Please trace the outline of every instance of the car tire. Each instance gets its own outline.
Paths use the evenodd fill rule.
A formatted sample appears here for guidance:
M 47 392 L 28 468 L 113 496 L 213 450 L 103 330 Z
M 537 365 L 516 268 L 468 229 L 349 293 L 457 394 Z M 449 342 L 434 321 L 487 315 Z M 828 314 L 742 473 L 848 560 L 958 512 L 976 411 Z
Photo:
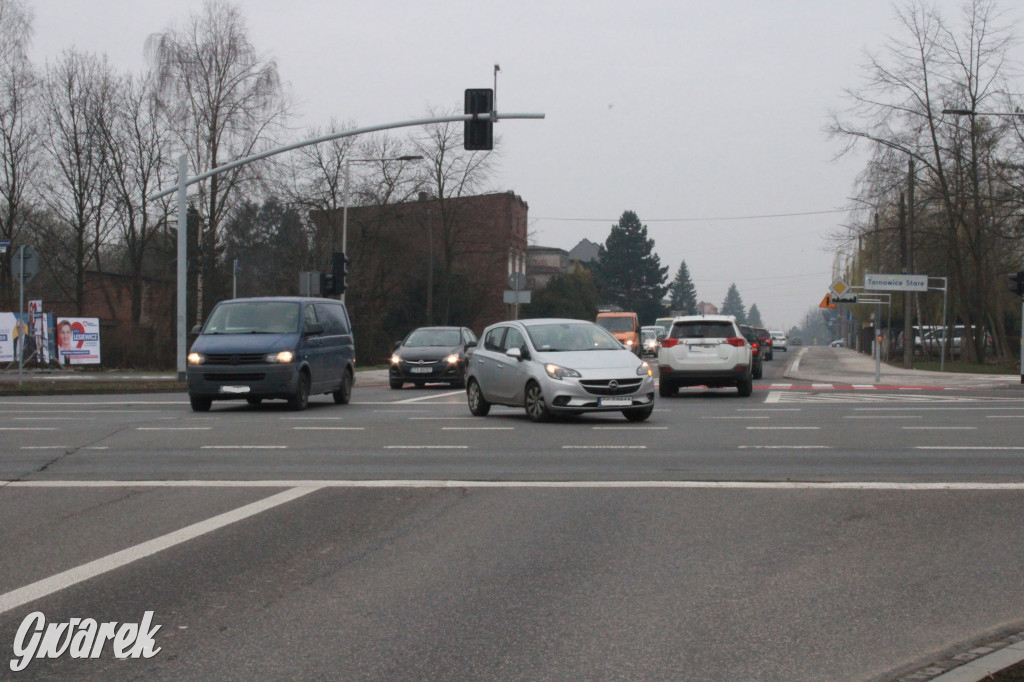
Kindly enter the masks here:
M 673 384 L 664 380 L 661 380 L 659 386 L 659 396 L 665 398 L 677 395 L 678 391 L 678 387 Z
M 208 412 L 212 405 L 212 400 L 208 398 L 189 396 L 191 408 L 194 412 Z
M 332 394 L 335 403 L 343 405 L 349 403 L 351 399 L 352 390 L 354 382 L 352 375 L 348 370 L 345 370 L 341 386 Z
M 261 405 L 262 401 L 262 398 L 256 397 L 250 397 L 246 398 L 246 402 L 251 406 L 255 407 Z
M 403 388 L 404 384 L 402 380 L 398 379 L 390 378 L 389 383 L 391 389 L 399 390 Z
M 644 421 L 650 417 L 653 412 L 653 404 L 645 408 L 624 410 L 622 412 L 626 419 L 632 422 L 639 422 Z
M 467 390 L 467 400 L 470 411 L 474 416 L 483 417 L 488 415 L 491 406 L 490 403 L 486 400 L 478 383 L 474 378 L 468 381 Z
M 311 383 L 309 375 L 304 370 L 298 375 L 296 391 L 294 395 L 288 399 L 288 407 L 294 411 L 301 411 L 306 409 L 308 405 Z
M 763 376 L 763 368 L 762 366 L 758 366 L 754 371 L 752 375 L 753 379 L 761 379 Z
M 540 385 L 534 381 L 530 381 L 526 386 L 525 393 L 524 407 L 528 417 L 533 421 L 539 423 L 549 421 L 551 414 L 546 403 Z
M 749 397 L 752 393 L 753 383 L 752 378 L 747 378 L 742 380 L 737 383 L 738 396 L 742 397 Z

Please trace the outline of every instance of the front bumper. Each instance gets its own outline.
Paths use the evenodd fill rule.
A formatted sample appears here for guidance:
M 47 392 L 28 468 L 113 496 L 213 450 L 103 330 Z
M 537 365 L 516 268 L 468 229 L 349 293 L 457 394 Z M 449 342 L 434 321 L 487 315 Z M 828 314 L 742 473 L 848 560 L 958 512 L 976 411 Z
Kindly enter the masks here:
M 619 387 L 608 387 L 609 380 L 577 379 L 549 380 L 544 387 L 544 391 L 549 410 L 556 413 L 577 413 L 599 411 L 618 411 L 652 406 L 654 402 L 654 383 L 652 378 L 644 376 L 632 378 L 634 386 L 629 384 L 629 379 L 617 380 L 622 382 Z M 642 380 L 636 385 L 637 378 Z
M 405 362 L 392 363 L 389 368 L 389 378 L 395 381 L 399 380 L 409 382 L 458 382 L 462 376 L 462 363 L 448 363 L 445 359 L 427 364 L 421 364 Z
M 252 398 L 288 398 L 296 393 L 299 368 L 294 362 L 281 364 L 235 365 L 209 365 L 187 366 L 186 373 L 189 396 L 218 400 Z

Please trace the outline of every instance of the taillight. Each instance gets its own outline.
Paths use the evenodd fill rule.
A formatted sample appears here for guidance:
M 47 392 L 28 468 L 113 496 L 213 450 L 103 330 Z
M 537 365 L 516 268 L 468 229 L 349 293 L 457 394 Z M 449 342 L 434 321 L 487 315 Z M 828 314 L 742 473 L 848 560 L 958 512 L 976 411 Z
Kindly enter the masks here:
M 759 346 L 756 342 L 752 342 L 751 345 L 752 350 L 755 355 L 756 353 L 757 355 Z
M 674 338 L 666 338 L 661 341 L 661 348 L 670 348 L 678 344 L 678 339 Z
M 730 337 L 724 342 L 731 346 L 736 347 L 743 348 L 746 344 L 745 338 L 737 337 Z

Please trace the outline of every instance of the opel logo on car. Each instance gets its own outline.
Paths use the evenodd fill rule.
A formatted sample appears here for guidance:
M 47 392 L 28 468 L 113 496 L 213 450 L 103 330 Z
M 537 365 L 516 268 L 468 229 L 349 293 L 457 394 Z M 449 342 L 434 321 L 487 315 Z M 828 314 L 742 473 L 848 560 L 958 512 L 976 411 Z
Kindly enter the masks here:
M 608 385 L 609 389 L 613 390 L 613 391 L 618 389 L 619 385 L 618 381 L 616 380 L 611 380 Z

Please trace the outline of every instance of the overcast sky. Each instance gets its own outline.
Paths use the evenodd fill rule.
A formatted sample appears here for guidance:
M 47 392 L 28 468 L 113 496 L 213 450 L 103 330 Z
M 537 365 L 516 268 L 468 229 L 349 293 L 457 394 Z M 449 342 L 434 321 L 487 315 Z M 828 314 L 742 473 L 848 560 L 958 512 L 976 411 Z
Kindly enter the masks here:
M 701 299 L 720 306 L 731 283 L 735 283 L 747 308 L 756 303 L 770 329 L 788 329 L 818 305 L 832 280 L 833 255 L 827 237 L 848 220 L 846 209 L 865 155 L 833 160 L 839 146 L 822 132 L 829 110 L 844 106 L 842 89 L 862 84 L 865 49 L 878 50 L 899 27 L 886 0 L 736 0 L 732 1 L 476 0 L 241 0 L 252 44 L 277 60 L 280 75 L 299 104 L 296 140 L 308 125 L 325 126 L 332 117 L 364 126 L 422 118 L 429 107 L 461 109 L 464 88 L 493 86 L 493 64 L 499 64 L 497 104 L 498 112 L 545 113 L 547 119 L 499 121 L 500 159 L 493 189 L 514 191 L 529 204 L 531 243 L 570 249 L 583 237 L 602 244 L 624 210 L 634 210 L 645 225 L 670 279 L 685 259 Z M 143 70 L 145 38 L 183 20 L 202 6 L 199 0 L 159 3 L 148 0 L 26 0 L 35 12 L 33 56 L 39 66 L 70 46 L 106 55 L 118 70 Z M 1000 6 L 1022 34 L 1024 11 L 1004 1 Z M 947 19 L 957 18 L 959 2 L 937 2 Z

